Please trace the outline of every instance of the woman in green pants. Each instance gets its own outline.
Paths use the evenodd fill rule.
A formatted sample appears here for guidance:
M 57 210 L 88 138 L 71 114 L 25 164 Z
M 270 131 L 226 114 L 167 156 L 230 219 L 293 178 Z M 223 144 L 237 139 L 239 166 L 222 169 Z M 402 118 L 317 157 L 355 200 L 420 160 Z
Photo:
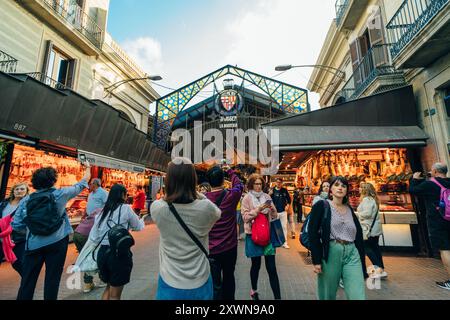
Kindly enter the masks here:
M 314 266 L 314 270 L 318 275 L 318 300 L 335 300 L 340 279 L 343 279 L 346 296 L 350 300 L 366 300 L 364 277 L 366 277 L 362 228 L 352 208 L 348 204 L 348 195 L 349 183 L 344 177 L 334 177 L 331 181 L 329 200 L 320 201 L 313 206 L 309 226 L 312 259 Z

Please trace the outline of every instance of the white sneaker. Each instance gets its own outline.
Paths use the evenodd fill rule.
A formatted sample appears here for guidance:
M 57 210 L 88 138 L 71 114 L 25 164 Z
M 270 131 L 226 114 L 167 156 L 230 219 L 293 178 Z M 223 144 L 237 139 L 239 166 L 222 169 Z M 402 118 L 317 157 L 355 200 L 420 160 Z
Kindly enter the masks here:
M 283 246 L 283 248 L 288 249 L 290 249 L 289 245 L 286 243 L 284 243 Z
M 105 288 L 107 285 L 107 284 L 100 280 L 99 281 L 97 285 L 97 287 L 101 288 Z

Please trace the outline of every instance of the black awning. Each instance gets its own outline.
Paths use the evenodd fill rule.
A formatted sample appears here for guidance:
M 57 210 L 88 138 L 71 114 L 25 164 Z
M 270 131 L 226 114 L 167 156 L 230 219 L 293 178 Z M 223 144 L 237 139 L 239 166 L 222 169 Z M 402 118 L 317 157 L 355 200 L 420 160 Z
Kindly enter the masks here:
M 310 112 L 292 116 L 273 121 L 262 126 L 294 126 L 298 125 L 317 126 L 417 126 L 418 122 L 416 106 L 412 86 L 405 87 L 352 101 Z
M 428 138 L 426 134 L 417 126 L 380 127 L 370 126 L 271 126 L 268 130 L 269 132 L 274 130 L 278 132 L 279 142 L 279 149 L 282 151 L 307 150 L 321 150 L 344 149 L 387 147 L 402 147 L 425 146 Z M 271 143 L 277 145 L 276 141 L 272 139 Z
M 51 142 L 56 144 L 90 152 L 99 155 L 133 163 L 164 172 L 171 157 L 160 148 L 158 153 L 154 152 L 154 159 L 149 151 L 144 155 L 144 149 L 151 150 L 150 146 L 156 146 L 151 142 L 146 134 L 136 129 L 135 125 L 122 117 L 118 111 L 111 106 L 99 101 L 92 101 L 71 90 L 56 90 L 26 75 L 11 75 L 0 72 L 0 130 L 22 136 Z
M 399 89 L 311 112 L 282 119 L 261 125 L 270 132 L 272 137 L 278 137 L 279 141 L 275 138 L 271 138 L 271 143 L 282 151 L 307 150 L 321 150 L 387 147 L 402 147 L 425 146 L 428 137 L 418 125 L 417 112 L 412 87 L 405 87 Z

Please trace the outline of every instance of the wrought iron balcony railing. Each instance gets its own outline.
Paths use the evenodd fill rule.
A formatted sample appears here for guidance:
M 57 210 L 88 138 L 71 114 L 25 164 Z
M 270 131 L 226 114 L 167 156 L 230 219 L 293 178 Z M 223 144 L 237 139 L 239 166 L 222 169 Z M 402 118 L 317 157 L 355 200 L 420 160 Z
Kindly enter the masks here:
M 386 44 L 374 46 L 370 49 L 357 67 L 352 75 L 343 88 L 340 93 L 347 101 L 355 99 L 359 97 L 373 82 L 377 77 L 385 75 L 394 75 L 400 73 L 392 65 L 390 57 L 389 59 L 388 45 Z
M 348 9 L 349 3 L 350 0 L 337 0 L 335 4 L 336 12 L 336 21 L 338 26 L 339 26 L 344 16 L 347 9 Z
M 83 9 L 77 4 L 71 1 L 62 1 L 64 2 L 53 0 L 43 0 L 43 2 L 59 16 L 74 27 L 79 31 L 95 46 L 101 50 L 101 43 L 102 39 L 103 31 L 91 17 L 83 11 Z
M 450 3 L 450 0 L 404 0 L 399 9 L 387 25 L 387 28 L 392 45 L 390 49 L 392 57 L 394 60 L 400 53 L 412 40 L 444 7 Z
M 68 89 L 69 89 L 69 87 L 49 77 L 42 73 L 38 72 L 35 72 L 31 73 L 26 73 L 26 75 L 35 79 L 40 82 L 45 84 L 55 89 L 61 90 Z
M 16 72 L 16 71 L 18 60 L 14 58 L 6 53 L 0 50 L 0 71 L 7 73 L 12 73 Z

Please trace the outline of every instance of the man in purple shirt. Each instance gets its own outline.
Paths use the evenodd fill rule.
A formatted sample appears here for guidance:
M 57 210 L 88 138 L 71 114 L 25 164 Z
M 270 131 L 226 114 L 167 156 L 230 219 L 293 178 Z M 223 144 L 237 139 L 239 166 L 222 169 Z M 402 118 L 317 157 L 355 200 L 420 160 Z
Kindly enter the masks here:
M 221 217 L 213 227 L 209 234 L 209 244 L 211 271 L 214 287 L 214 300 L 235 300 L 235 280 L 234 276 L 235 266 L 237 259 L 237 249 L 238 241 L 236 236 L 237 228 L 236 210 L 243 191 L 243 185 L 241 181 L 234 171 L 226 166 L 215 166 L 208 170 L 206 175 L 212 189 L 211 192 L 206 193 L 206 197 L 218 206 L 222 212 Z M 224 189 L 224 183 L 226 173 L 233 184 L 231 189 Z

